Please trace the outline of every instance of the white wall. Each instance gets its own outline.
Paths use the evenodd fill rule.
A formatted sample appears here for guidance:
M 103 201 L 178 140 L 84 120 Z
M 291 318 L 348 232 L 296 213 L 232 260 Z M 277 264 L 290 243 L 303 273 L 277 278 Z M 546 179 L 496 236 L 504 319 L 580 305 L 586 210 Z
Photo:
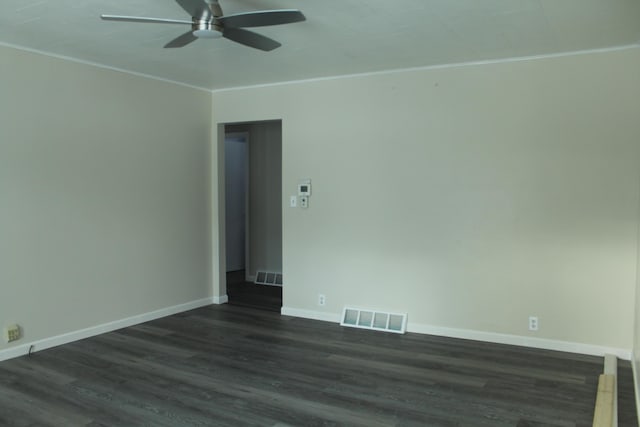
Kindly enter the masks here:
M 220 269 L 209 260 L 224 256 L 218 222 L 219 185 L 209 186 L 209 159 L 214 178 L 219 170 L 219 149 L 209 150 L 211 123 L 283 119 L 283 206 L 300 178 L 313 178 L 314 190 L 310 210 L 284 208 L 285 308 L 336 317 L 345 303 L 408 312 L 411 324 L 537 337 L 627 349 L 632 348 L 638 243 L 640 97 L 638 49 L 517 62 L 403 72 L 216 92 L 213 101 L 207 92 L 0 47 L 0 323 L 19 322 L 25 334 L 24 343 L 203 298 L 224 294 Z M 539 315 L 541 329 L 536 335 L 526 331 L 526 316 Z M 325 309 L 315 305 L 319 291 L 328 296 Z
M 164 308 L 211 297 L 210 202 L 209 165 L 211 133 L 211 94 L 190 88 L 16 50 L 0 46 L 0 320 L 0 327 L 14 321 L 23 325 L 24 339 L 14 344 L 19 345 Z M 0 341 L 0 349 L 11 347 Z
M 420 70 L 214 92 L 214 123 L 283 119 L 283 199 L 294 193 L 298 178 L 314 180 L 310 210 L 284 208 L 284 311 L 334 319 L 346 304 L 408 312 L 410 329 L 423 330 L 436 327 L 533 337 L 628 350 L 632 349 L 636 268 L 640 156 L 639 49 L 616 51 L 503 63 Z M 538 315 L 541 329 L 536 334 L 527 330 L 527 316 Z M 319 291 L 328 296 L 325 308 L 315 305 Z

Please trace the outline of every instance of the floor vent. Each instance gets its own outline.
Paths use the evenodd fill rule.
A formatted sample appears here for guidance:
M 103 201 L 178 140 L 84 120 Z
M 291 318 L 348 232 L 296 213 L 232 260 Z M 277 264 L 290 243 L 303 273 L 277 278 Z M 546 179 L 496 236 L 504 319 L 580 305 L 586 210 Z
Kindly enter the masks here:
M 256 277 L 254 283 L 259 284 L 275 286 L 283 286 L 283 277 L 282 273 L 271 272 L 263 271 L 257 271 Z
M 405 334 L 406 328 L 406 324 L 407 314 L 393 313 L 369 310 L 360 309 L 345 307 L 342 316 L 341 325 L 351 327 Z

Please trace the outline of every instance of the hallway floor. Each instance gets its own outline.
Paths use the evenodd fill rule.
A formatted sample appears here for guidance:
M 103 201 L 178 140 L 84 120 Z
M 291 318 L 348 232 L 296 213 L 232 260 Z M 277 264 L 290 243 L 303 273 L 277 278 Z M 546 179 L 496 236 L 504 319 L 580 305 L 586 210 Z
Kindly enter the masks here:
M 241 270 L 227 273 L 227 294 L 229 298 L 229 304 L 238 306 L 261 309 L 280 313 L 282 305 L 282 287 L 265 285 L 259 285 L 245 281 L 245 271 Z

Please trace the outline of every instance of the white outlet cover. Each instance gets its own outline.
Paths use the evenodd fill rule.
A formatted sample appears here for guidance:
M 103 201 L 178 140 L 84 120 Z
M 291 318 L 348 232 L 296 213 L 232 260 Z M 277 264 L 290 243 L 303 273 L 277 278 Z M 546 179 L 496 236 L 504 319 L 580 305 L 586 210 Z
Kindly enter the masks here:
M 13 324 L 11 325 L 7 325 L 4 329 L 4 339 L 6 343 L 20 339 L 20 329 L 18 325 L 17 324 Z

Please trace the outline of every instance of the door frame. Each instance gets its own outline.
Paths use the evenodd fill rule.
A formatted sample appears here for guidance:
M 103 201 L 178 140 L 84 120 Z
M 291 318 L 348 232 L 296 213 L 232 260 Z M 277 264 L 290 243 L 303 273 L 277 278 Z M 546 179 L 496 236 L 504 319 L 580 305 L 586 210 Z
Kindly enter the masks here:
M 212 299 L 214 304 L 224 304 L 228 302 L 226 273 L 226 242 L 225 163 L 224 147 L 225 135 L 225 129 L 227 125 L 256 123 L 263 121 L 280 121 L 282 128 L 281 142 L 283 149 L 280 157 L 284 158 L 284 121 L 281 117 L 262 120 L 216 122 L 211 130 L 213 135 L 210 153 L 210 204 L 211 222 L 209 231 L 210 235 L 210 281 L 213 295 Z M 284 167 L 282 166 L 280 172 L 284 184 Z M 284 256 L 284 226 L 283 229 L 283 246 L 282 250 Z M 280 221 L 284 222 L 284 210 Z M 284 301 L 284 285 L 283 287 L 283 305 Z M 283 275 L 284 273 L 284 257 L 283 259 Z M 284 198 L 284 193 L 280 199 Z M 285 203 L 281 200 L 280 203 Z

